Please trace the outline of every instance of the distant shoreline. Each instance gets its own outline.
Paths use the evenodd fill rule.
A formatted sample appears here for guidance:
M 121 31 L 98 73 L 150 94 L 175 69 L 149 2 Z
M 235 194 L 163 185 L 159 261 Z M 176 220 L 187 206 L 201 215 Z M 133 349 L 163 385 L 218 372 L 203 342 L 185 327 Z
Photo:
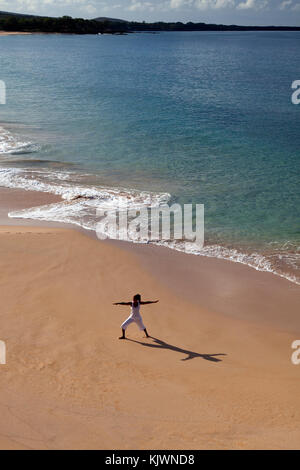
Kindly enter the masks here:
M 0 32 L 0 36 L 17 35 L 30 35 L 34 33 L 28 32 L 12 31 L 5 31 L 1 30 Z
M 181 22 L 142 22 L 130 21 L 101 17 L 92 19 L 74 18 L 70 16 L 57 17 L 47 17 L 17 14 L 0 11 L 0 31 L 8 32 L 0 35 L 11 35 L 25 33 L 53 33 L 82 35 L 91 34 L 115 34 L 119 35 L 141 32 L 165 32 L 218 31 L 300 31 L 300 26 L 265 26 L 250 26 L 230 24 L 231 25 L 199 22 L 189 22 L 185 23 Z
M 89 34 L 96 35 L 123 35 L 143 33 L 154 34 L 158 34 L 164 32 L 300 32 L 300 27 L 298 28 L 287 28 L 257 29 L 214 29 L 192 30 L 138 30 L 114 32 L 90 33 L 86 33 L 80 34 L 72 32 L 59 32 L 37 31 L 10 31 L 0 30 L 0 37 L 10 36 L 27 35 L 39 35 L 43 34 L 50 35 L 55 35 L 59 34 L 66 35 L 85 35 Z

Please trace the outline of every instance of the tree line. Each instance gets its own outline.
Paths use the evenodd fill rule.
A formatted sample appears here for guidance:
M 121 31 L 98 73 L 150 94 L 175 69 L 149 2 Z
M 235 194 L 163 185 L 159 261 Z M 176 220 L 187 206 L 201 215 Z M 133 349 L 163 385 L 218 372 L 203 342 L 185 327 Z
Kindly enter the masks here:
M 214 24 L 187 22 L 189 23 L 175 22 L 171 23 L 161 22 L 150 23 L 142 22 L 131 22 L 129 24 L 131 29 L 135 31 L 203 31 L 276 31 L 300 31 L 300 27 L 270 26 L 246 26 L 232 25 Z
M 106 21 L 100 22 L 96 20 L 89 20 L 78 18 L 73 18 L 66 16 L 60 18 L 44 17 L 14 16 L 0 16 L 0 29 L 6 31 L 35 32 L 54 33 L 77 34 L 84 34 L 123 33 L 128 32 L 127 23 L 122 23 Z
M 80 18 L 73 18 L 68 16 L 64 16 L 60 18 L 32 16 L 14 14 L 10 15 L 4 14 L 0 16 L 0 30 L 10 31 L 33 32 L 79 34 L 121 34 L 144 31 L 149 32 L 174 31 L 272 31 L 300 31 L 300 27 L 252 26 L 246 26 L 198 23 L 188 22 L 189 23 L 175 22 L 168 23 L 164 22 L 147 23 L 145 22 L 131 22 L 112 20 L 88 20 Z

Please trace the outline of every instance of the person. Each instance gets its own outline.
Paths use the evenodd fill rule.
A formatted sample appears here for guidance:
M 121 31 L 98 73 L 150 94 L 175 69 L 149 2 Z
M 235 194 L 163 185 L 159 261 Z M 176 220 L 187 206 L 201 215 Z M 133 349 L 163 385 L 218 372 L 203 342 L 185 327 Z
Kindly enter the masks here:
M 131 305 L 131 313 L 127 320 L 121 325 L 122 335 L 119 339 L 126 339 L 125 332 L 128 327 L 131 323 L 136 323 L 140 329 L 140 330 L 145 332 L 146 337 L 149 338 L 149 335 L 145 326 L 144 326 L 142 318 L 140 312 L 140 305 L 146 305 L 160 302 L 158 300 L 154 301 L 142 301 L 140 293 L 133 296 L 133 302 L 117 302 L 112 305 L 119 305 L 124 306 Z

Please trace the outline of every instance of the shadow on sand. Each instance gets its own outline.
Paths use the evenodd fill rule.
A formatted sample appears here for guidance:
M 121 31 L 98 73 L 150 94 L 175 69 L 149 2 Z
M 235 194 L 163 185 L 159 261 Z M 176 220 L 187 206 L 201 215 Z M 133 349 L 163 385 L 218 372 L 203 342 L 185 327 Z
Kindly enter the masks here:
M 221 362 L 223 361 L 217 357 L 220 356 L 225 356 L 227 355 L 222 353 L 216 354 L 201 354 L 191 351 L 180 348 L 167 343 L 157 338 L 150 336 L 148 338 L 153 340 L 155 344 L 151 343 L 142 342 L 128 338 L 125 338 L 129 341 L 137 343 L 147 347 L 152 348 L 171 350 L 177 352 L 187 355 L 188 356 L 180 360 L 184 361 L 190 360 L 198 357 L 208 361 L 215 362 Z

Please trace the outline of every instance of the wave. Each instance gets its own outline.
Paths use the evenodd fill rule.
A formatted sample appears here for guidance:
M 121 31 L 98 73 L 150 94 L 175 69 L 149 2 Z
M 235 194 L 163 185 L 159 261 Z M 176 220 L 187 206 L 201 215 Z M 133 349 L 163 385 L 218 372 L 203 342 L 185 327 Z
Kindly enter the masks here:
M 18 155 L 29 154 L 38 150 L 38 146 L 32 142 L 25 142 L 12 135 L 9 131 L 1 127 L 0 128 L 0 154 L 7 155 L 7 154 L 14 155 Z
M 110 188 L 80 184 L 74 184 L 74 180 L 83 181 L 92 176 L 84 174 L 80 175 L 72 172 L 50 170 L 52 171 L 30 169 L 8 168 L 0 168 L 0 186 L 11 188 L 17 188 L 31 191 L 35 191 L 51 193 L 60 196 L 67 201 L 72 201 L 79 197 L 92 200 L 96 202 L 104 201 L 112 208 L 123 204 L 146 205 L 156 205 L 159 203 L 168 202 L 171 196 L 167 193 L 154 193 L 134 190 L 130 190 L 125 188 Z
M 31 219 L 73 224 L 88 230 L 96 231 L 98 222 L 97 210 L 101 209 L 105 211 L 128 209 L 138 209 L 142 207 L 157 207 L 170 201 L 171 197 L 169 193 L 154 193 L 123 188 L 110 188 L 90 185 L 86 183 L 92 175 L 59 170 L 6 168 L 1 167 L 0 172 L 0 185 L 9 188 L 17 188 L 30 191 L 37 191 L 55 194 L 62 198 L 62 202 L 10 212 L 8 217 L 15 218 Z M 272 247 L 267 254 L 253 251 L 248 253 L 243 250 L 236 249 L 207 242 L 203 248 L 199 249 L 195 244 L 176 241 L 151 242 L 151 243 L 195 255 L 223 259 L 249 266 L 259 271 L 269 272 L 284 278 L 300 286 L 300 279 L 298 275 L 300 264 L 300 253 L 293 247 L 288 246 L 278 247 Z M 108 238 L 114 238 L 114 233 L 108 233 Z
M 30 191 L 36 191 L 50 193 L 60 196 L 63 201 L 57 203 L 44 206 L 35 207 L 19 211 L 11 212 L 8 216 L 15 218 L 33 219 L 47 221 L 76 224 L 86 229 L 96 231 L 97 223 L 97 211 L 101 210 L 106 211 L 128 209 L 133 209 L 137 210 L 142 207 L 156 207 L 168 202 L 171 196 L 167 193 L 154 193 L 123 188 L 110 188 L 83 184 L 83 182 L 90 178 L 92 175 L 74 173 L 65 171 L 21 169 L 15 168 L 0 168 L 0 186 L 11 188 L 17 188 Z
M 120 204 L 120 200 L 115 201 L 111 199 L 89 199 L 80 197 L 78 200 L 53 204 L 19 211 L 11 212 L 8 217 L 42 220 L 45 221 L 51 221 L 74 224 L 88 230 L 96 231 L 98 222 L 97 215 L 97 209 L 110 210 L 116 208 L 116 204 Z M 278 261 L 283 258 L 281 255 L 275 259 L 274 255 L 269 257 L 257 252 L 248 253 L 218 245 L 211 245 L 207 244 L 201 250 L 192 243 L 187 243 L 176 241 L 151 241 L 150 243 L 194 255 L 222 259 L 246 265 L 259 271 L 269 272 L 284 278 L 296 284 L 300 285 L 300 279 L 294 274 L 289 273 L 278 267 Z M 299 265 L 300 255 L 294 254 L 286 254 L 286 257 Z M 139 208 L 142 205 L 140 200 L 135 199 L 131 207 Z M 106 232 L 105 235 L 112 239 L 119 239 L 111 232 Z M 159 206 L 161 200 L 159 197 L 156 201 Z M 137 243 L 149 243 L 148 241 L 140 241 Z M 288 263 L 285 263 L 285 267 L 288 267 Z M 128 241 L 136 242 L 133 239 Z
M 172 244 L 168 243 L 169 247 L 178 251 L 200 256 L 222 259 L 241 264 L 246 265 L 258 271 L 269 272 L 286 279 L 291 282 L 300 285 L 300 278 L 298 274 L 300 266 L 300 253 L 295 253 L 297 252 L 283 254 L 273 253 L 264 254 L 256 252 L 247 252 L 236 249 L 214 244 L 207 244 L 202 249 L 198 249 L 193 243 L 187 244 L 173 242 Z M 164 241 L 159 244 L 165 245 Z

